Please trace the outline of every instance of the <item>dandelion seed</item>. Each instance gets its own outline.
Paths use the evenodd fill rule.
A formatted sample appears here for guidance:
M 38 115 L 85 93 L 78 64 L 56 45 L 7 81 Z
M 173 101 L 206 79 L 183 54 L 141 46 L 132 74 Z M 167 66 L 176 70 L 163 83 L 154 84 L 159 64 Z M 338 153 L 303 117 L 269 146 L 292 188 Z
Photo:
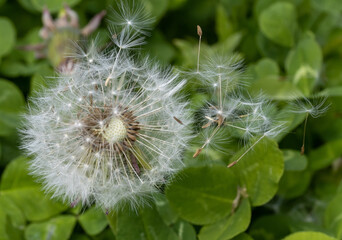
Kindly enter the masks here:
M 319 117 L 325 113 L 328 109 L 330 105 L 331 104 L 326 104 L 327 97 L 321 98 L 313 97 L 311 102 L 308 98 L 304 97 L 303 98 L 295 100 L 296 101 L 292 102 L 292 107 L 291 112 L 298 113 L 298 114 L 302 113 L 306 113 L 312 117 L 315 118 Z
M 305 143 L 307 124 L 309 115 L 314 118 L 316 118 L 320 116 L 325 113 L 328 109 L 330 104 L 326 104 L 326 102 L 327 98 L 316 98 L 314 97 L 312 101 L 305 97 L 301 98 L 303 99 L 298 99 L 292 103 L 292 107 L 291 111 L 295 113 L 301 114 L 305 113 L 305 117 L 303 129 L 303 139 L 301 149 L 302 156 L 305 152 Z

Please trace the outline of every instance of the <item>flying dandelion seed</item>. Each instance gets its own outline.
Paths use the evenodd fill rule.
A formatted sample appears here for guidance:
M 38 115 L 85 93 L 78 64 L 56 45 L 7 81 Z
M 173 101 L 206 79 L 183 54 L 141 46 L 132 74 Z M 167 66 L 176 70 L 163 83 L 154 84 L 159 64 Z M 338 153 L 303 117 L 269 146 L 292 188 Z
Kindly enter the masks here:
M 159 66 L 146 59 L 140 63 L 135 60 L 119 46 L 119 50 L 103 53 L 97 52 L 95 47 L 90 48 L 91 53 L 81 54 L 71 74 L 61 76 L 56 79 L 55 85 L 45 89 L 32 99 L 26 119 L 26 128 L 22 131 L 24 135 L 23 147 L 33 158 L 30 165 L 32 174 L 41 178 L 47 191 L 52 193 L 52 197 L 60 198 L 74 205 L 80 202 L 83 206 L 95 203 L 103 209 L 112 209 L 124 203 L 128 203 L 133 207 L 141 203 L 146 196 L 156 191 L 158 186 L 166 181 L 168 176 L 181 166 L 181 154 L 190 136 L 187 126 L 191 123 L 186 103 L 182 102 L 177 92 L 186 83 L 169 69 L 164 70 Z M 134 32 L 137 25 L 127 22 L 127 27 L 132 25 Z M 133 38 L 128 37 L 121 38 L 129 41 Z M 127 32 L 119 34 L 130 34 Z
M 292 109 L 291 111 L 298 114 L 302 114 L 305 113 L 305 117 L 303 131 L 303 139 L 301 149 L 302 156 L 305 152 L 305 143 L 307 124 L 309 115 L 314 118 L 317 118 L 324 114 L 328 109 L 330 105 L 326 103 L 327 97 L 321 98 L 317 97 L 319 98 L 313 97 L 312 101 L 305 97 L 301 98 L 303 99 L 298 99 L 292 103 Z
M 241 60 L 236 56 L 215 55 L 209 58 L 200 67 L 199 62 L 199 53 L 198 51 L 197 67 L 197 71 L 193 76 L 201 81 L 202 85 L 210 95 L 210 98 L 202 110 L 203 122 L 202 128 L 207 130 L 206 133 L 208 135 L 199 148 L 194 152 L 193 157 L 196 158 L 206 147 L 216 147 L 216 139 L 222 139 L 222 137 L 218 138 L 217 135 L 224 129 L 228 129 L 234 137 L 241 139 L 246 145 L 250 139 L 258 138 L 255 141 L 238 160 L 228 165 L 229 168 L 234 165 L 243 158 L 243 156 L 265 137 L 276 137 L 283 129 L 284 123 L 278 120 L 274 111 L 275 106 L 261 94 L 259 96 L 251 97 L 245 88 L 244 77 L 241 70 L 242 66 Z M 227 142 L 232 136 L 225 136 Z M 202 32 L 199 40 L 199 52 L 200 50 L 200 43 Z

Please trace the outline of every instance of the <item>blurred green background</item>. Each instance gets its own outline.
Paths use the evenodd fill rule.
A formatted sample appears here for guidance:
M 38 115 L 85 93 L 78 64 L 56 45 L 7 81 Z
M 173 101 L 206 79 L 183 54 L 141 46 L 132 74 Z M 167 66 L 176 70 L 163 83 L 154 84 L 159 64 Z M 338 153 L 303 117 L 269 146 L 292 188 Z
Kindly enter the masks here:
M 55 76 L 50 58 L 36 59 L 34 51 L 24 51 L 21 47 L 43 42 L 38 33 L 42 26 L 41 16 L 44 5 L 57 17 L 66 3 L 79 14 L 81 28 L 98 12 L 106 8 L 110 19 L 110 7 L 115 5 L 115 0 L 0 0 L 0 240 L 15 239 L 60 239 L 146 239 L 213 240 L 220 239 L 251 240 L 267 240 L 278 239 L 295 240 L 308 239 L 315 240 L 342 239 L 342 70 L 342 0 L 145 0 L 141 2 L 156 20 L 151 36 L 142 50 L 165 65 L 171 64 L 182 70 L 195 69 L 198 41 L 195 25 L 200 25 L 203 31 L 202 54 L 208 56 L 236 54 L 244 60 L 248 89 L 252 95 L 263 91 L 265 95 L 279 106 L 279 114 L 289 107 L 288 102 L 300 96 L 316 96 L 327 97 L 331 106 L 323 117 L 308 120 L 306 144 L 306 154 L 300 155 L 300 148 L 303 135 L 304 115 L 285 115 L 290 124 L 286 126 L 286 132 L 274 141 L 266 139 L 234 169 L 234 175 L 225 171 L 225 165 L 230 157 L 216 152 L 211 152 L 195 161 L 191 156 L 196 148 L 188 150 L 185 154 L 186 167 L 179 175 L 181 180 L 168 184 L 166 194 L 157 195 L 151 206 L 133 211 L 127 210 L 106 215 L 96 208 L 71 208 L 67 205 L 51 200 L 41 190 L 41 186 L 28 175 L 27 159 L 19 149 L 20 139 L 16 131 L 21 121 L 21 115 L 25 110 L 27 98 L 44 84 L 47 76 Z M 207 93 L 189 84 L 186 91 L 195 111 L 200 108 L 208 97 Z M 100 36 L 100 44 L 105 45 L 108 40 L 107 26 L 111 24 L 106 19 L 90 38 Z M 246 189 L 233 213 L 231 204 L 237 193 L 232 190 L 238 185 Z M 237 150 L 237 145 L 223 146 L 234 154 Z M 48 46 L 52 41 L 45 41 Z

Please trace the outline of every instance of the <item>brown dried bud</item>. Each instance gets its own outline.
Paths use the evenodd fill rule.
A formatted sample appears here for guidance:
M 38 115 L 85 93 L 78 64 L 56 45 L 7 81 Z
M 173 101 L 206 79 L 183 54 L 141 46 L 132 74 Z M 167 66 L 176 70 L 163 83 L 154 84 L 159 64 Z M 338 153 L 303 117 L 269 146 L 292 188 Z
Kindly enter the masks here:
M 227 168 L 230 168 L 234 166 L 237 162 L 238 161 L 234 161 L 228 165 Z
M 219 114 L 220 115 L 217 115 L 218 118 L 217 122 L 220 127 L 223 123 L 224 121 L 224 120 L 223 116 Z
M 209 127 L 212 123 L 212 121 L 208 121 L 208 123 L 207 123 L 201 127 L 204 128 L 202 129 Z
M 173 117 L 179 124 L 184 125 L 183 122 L 176 117 L 175 116 Z
M 197 26 L 197 35 L 198 33 L 199 37 L 202 37 L 202 30 L 200 26 L 198 24 Z
M 200 154 L 203 149 L 201 148 L 199 148 L 199 150 L 198 148 L 193 156 L 193 158 L 195 158 Z

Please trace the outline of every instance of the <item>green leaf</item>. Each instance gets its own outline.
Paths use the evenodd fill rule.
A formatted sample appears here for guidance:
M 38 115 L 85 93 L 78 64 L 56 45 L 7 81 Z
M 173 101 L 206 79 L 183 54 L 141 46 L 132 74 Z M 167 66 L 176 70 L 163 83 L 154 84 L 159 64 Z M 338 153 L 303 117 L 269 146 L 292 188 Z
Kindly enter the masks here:
M 180 240 L 196 240 L 196 232 L 193 226 L 189 223 L 185 221 L 179 220 L 181 221 L 176 222 L 172 227 L 176 233 L 179 239 Z
M 22 154 L 22 151 L 19 150 L 17 145 L 18 141 L 18 136 L 15 134 L 13 134 L 8 136 L 0 138 L 1 147 L 0 166 L 3 168 L 12 160 L 16 158 Z
M 263 58 L 259 60 L 255 66 L 256 79 L 261 79 L 271 77 L 279 77 L 280 70 L 278 65 L 277 62 L 272 59 L 268 58 Z
M 73 233 L 70 238 L 70 239 L 75 240 L 93 240 L 85 234 L 83 234 Z M 113 238 L 114 240 L 114 235 Z
M 159 215 L 154 206 L 146 206 L 145 208 L 141 208 L 134 211 L 130 209 L 124 209 L 114 214 L 110 213 L 108 217 L 111 223 L 111 227 L 115 234 L 117 240 L 134 240 L 138 239 L 155 240 L 163 239 L 168 240 L 179 240 L 175 232 L 165 224 Z
M 80 224 L 84 230 L 88 235 L 96 235 L 103 231 L 107 226 L 108 222 L 106 217 L 102 210 L 94 207 L 92 207 L 89 209 L 81 215 L 79 216 L 78 220 Z
M 260 89 L 266 95 L 270 98 L 280 100 L 290 100 L 303 95 L 301 93 L 292 82 L 287 80 L 280 76 L 279 77 L 280 70 L 277 62 L 272 59 L 268 58 L 264 58 L 260 60 L 254 65 L 250 69 L 250 70 L 254 76 L 254 79 L 250 88 L 250 91 L 256 95 L 260 94 Z
M 48 221 L 40 223 L 33 223 L 28 226 L 25 230 L 25 239 L 28 240 L 66 240 L 70 237 L 76 222 L 76 218 L 73 216 L 67 215 L 63 215 L 65 216 L 59 216 Z
M 31 78 L 29 95 L 30 97 L 34 97 L 39 93 L 41 89 L 54 82 L 55 80 L 56 79 L 52 77 L 55 75 L 53 70 L 48 63 L 39 69 L 39 71 L 34 73 Z
M 64 4 L 66 4 L 71 7 L 74 6 L 80 2 L 82 0 L 25 0 L 31 2 L 32 8 L 39 11 L 42 11 L 44 7 L 46 7 L 52 12 L 56 12 L 60 10 L 64 7 Z
M 146 47 L 144 49 L 147 51 L 150 56 L 155 57 L 163 63 L 165 64 L 169 64 L 174 57 L 175 55 L 175 50 L 173 46 L 168 42 L 162 34 L 161 32 L 157 31 L 155 31 L 153 35 L 148 40 L 148 44 L 144 46 Z
M 330 80 L 325 82 L 326 86 L 332 90 L 336 88 L 339 88 L 339 91 L 336 91 L 336 93 L 340 92 L 339 96 L 341 96 L 342 95 L 342 91 L 341 87 L 342 83 L 342 70 L 340 66 L 342 65 L 342 59 L 338 58 L 333 58 L 326 61 L 325 62 L 325 70 L 326 78 Z
M 165 13 L 167 9 L 169 0 L 147 0 L 142 2 L 144 5 L 146 13 L 147 12 L 151 14 L 151 16 L 152 16 L 158 19 L 162 17 Z
M 4 75 L 12 78 L 22 76 L 29 76 L 37 72 L 42 68 L 44 68 L 47 64 L 46 62 L 32 63 L 25 63 L 21 61 L 14 59 L 9 58 L 4 60 L 0 66 L 0 72 Z
M 263 11 L 261 13 L 258 20 L 260 28 L 263 34 L 270 39 L 275 42 L 283 46 L 288 47 L 292 47 L 294 44 L 294 37 L 295 31 L 297 27 L 296 18 L 296 13 L 294 5 L 290 3 L 286 2 L 276 2 L 267 8 Z
M 156 205 L 156 208 L 160 215 L 163 219 L 166 224 L 169 225 L 173 224 L 177 221 L 178 217 L 178 216 L 171 208 L 164 194 L 159 194 L 154 197 L 154 201 Z
M 337 238 L 340 239 L 342 238 L 342 193 L 339 193 L 331 200 L 326 208 L 324 216 L 324 222 L 326 227 L 334 232 Z
M 92 237 L 91 240 L 114 240 L 116 239 L 111 230 L 109 229 L 107 229 L 101 232 L 101 233 L 97 235 Z M 74 238 L 72 238 L 70 239 L 74 240 Z M 85 240 L 84 238 L 83 240 Z
M 181 62 L 183 67 L 188 68 L 194 67 L 196 63 L 198 46 L 198 43 L 192 42 L 186 40 L 180 39 L 174 39 L 173 42 L 173 44 L 177 47 L 180 52 L 177 57 L 178 57 L 180 62 Z M 201 44 L 201 48 L 205 47 L 205 44 L 203 44 L 203 47 Z
M 218 55 L 231 54 L 238 45 L 242 38 L 242 32 L 238 32 L 231 35 L 224 40 L 213 45 L 209 46 L 204 42 L 201 43 L 201 52 L 206 52 L 208 58 Z M 173 41 L 174 45 L 178 48 L 181 53 L 178 57 L 182 64 L 182 68 L 191 68 L 195 66 L 198 52 L 198 42 L 193 41 L 189 41 L 181 39 L 174 39 Z M 202 56 L 201 59 L 202 62 Z
M 236 212 L 221 220 L 213 224 L 204 226 L 201 230 L 198 236 L 200 240 L 226 240 L 231 239 L 236 236 L 240 233 L 245 231 L 248 227 L 251 219 L 251 208 L 248 199 L 244 199 L 241 203 L 239 207 Z
M 232 240 L 253 240 L 253 238 L 249 235 L 245 233 L 243 233 L 233 238 Z
M 287 149 L 289 150 L 282 150 L 283 152 L 285 168 L 285 170 L 290 171 L 301 171 L 306 169 L 308 162 L 307 164 L 307 159 L 305 155 L 302 155 L 299 151 L 293 150 Z
M 249 230 L 249 234 L 254 238 L 260 240 L 283 239 L 283 237 L 290 233 L 290 229 L 289 224 L 288 217 L 284 215 L 275 214 L 273 215 L 263 215 L 253 221 L 251 226 Z
M 7 215 L 4 210 L 4 209 L 0 204 L 0 239 L 3 240 L 10 240 L 6 227 L 7 221 Z
M 233 33 L 233 26 L 231 22 L 229 21 L 225 8 L 221 5 L 223 4 L 218 4 L 216 11 L 216 32 L 218 36 L 219 40 L 219 41 L 223 41 Z
M 26 35 L 22 38 L 18 40 L 16 44 L 18 47 L 14 48 L 8 56 L 6 56 L 5 63 L 9 61 L 22 63 L 24 66 L 24 63 L 31 65 L 37 60 L 34 51 L 30 51 L 24 50 L 21 48 L 28 45 L 35 45 L 41 42 L 42 40 L 39 35 L 40 27 L 36 27 L 31 29 L 30 29 Z M 2 68 L 2 71 L 7 73 L 8 72 L 14 72 L 13 70 L 9 71 L 7 71 Z
M 241 32 L 237 32 L 233 34 L 232 34 L 228 37 L 222 41 L 218 42 L 217 44 L 213 45 L 207 50 L 209 56 L 214 56 L 219 54 L 219 55 L 223 56 L 226 54 L 232 54 L 233 52 L 237 47 L 240 43 L 242 38 L 242 34 Z
M 284 238 L 283 240 L 336 240 L 338 239 L 329 236 L 323 233 L 317 232 L 311 232 L 307 231 L 309 232 L 297 232 L 290 235 Z
M 5 197 L 0 196 L 0 207 L 4 213 L 5 213 L 9 216 L 14 227 L 15 227 L 18 229 L 24 229 L 25 227 L 26 222 L 21 210 L 9 199 Z
M 303 171 L 285 171 L 279 183 L 278 195 L 288 199 L 295 198 L 300 196 L 308 189 L 311 179 L 312 175 L 310 171 L 305 170 Z
M 171 206 L 180 217 L 192 223 L 201 225 L 204 224 L 209 224 L 217 221 L 228 215 L 232 207 L 232 203 L 237 193 L 237 181 L 233 172 L 225 167 L 221 166 L 213 166 L 209 167 L 205 166 L 204 167 L 192 168 L 186 168 L 179 172 L 171 183 L 167 187 L 166 194 Z
M 279 77 L 270 76 L 266 78 L 263 78 L 255 82 L 251 85 L 251 92 L 255 94 L 256 95 L 260 94 L 260 90 L 268 97 L 275 100 L 291 100 L 297 98 L 302 95 L 298 88 L 293 84 L 289 81 L 283 80 Z
M 40 11 L 38 10 L 37 10 L 35 6 L 32 4 L 32 0 L 18 0 L 18 1 L 21 6 L 22 7 L 26 10 L 32 13 L 36 13 Z
M 309 95 L 316 83 L 321 68 L 323 55 L 321 49 L 319 45 L 311 34 L 308 34 L 305 38 L 300 41 L 296 47 L 296 48 L 290 51 L 286 60 L 286 65 L 285 65 L 287 72 L 293 83 L 301 89 L 305 95 Z
M 245 153 L 243 157 L 232 169 L 239 179 L 242 187 L 246 187 L 249 196 L 253 206 L 259 206 L 264 204 L 270 200 L 275 194 L 277 190 L 279 181 L 283 173 L 284 167 L 283 156 L 276 143 L 276 142 L 265 137 L 261 138 L 250 144 L 256 143 L 252 150 L 247 152 L 248 146 L 242 149 L 233 156 L 231 162 L 237 159 Z M 256 141 L 260 141 L 257 144 Z
M 318 170 L 324 168 L 328 166 L 342 154 L 342 139 L 338 139 L 338 140 L 331 141 L 316 149 L 310 152 L 308 157 L 309 161 L 309 168 L 313 170 Z
M 5 55 L 9 53 L 11 51 L 15 44 L 16 38 L 16 33 L 15 28 L 13 24 L 8 18 L 4 17 L 0 17 L 0 58 Z
M 25 101 L 23 95 L 16 85 L 4 79 L 0 79 L 0 117 L 1 115 L 0 122 L 0 136 L 7 136 L 13 133 L 14 130 L 19 127 L 19 121 L 20 119 L 19 115 L 23 109 Z
M 12 224 L 12 220 L 7 214 L 6 221 L 5 225 L 7 234 L 9 238 L 9 240 L 22 240 L 24 237 L 23 238 L 24 234 L 23 228 L 17 228 Z
M 342 97 L 342 86 L 336 86 L 338 87 L 327 88 L 317 94 L 317 96 L 328 97 Z
M 275 43 L 269 39 L 264 35 L 260 32 L 256 32 L 256 43 L 259 51 L 262 56 L 270 58 L 276 61 L 280 64 L 283 64 L 288 53 L 288 48 Z
M 169 0 L 169 4 L 168 8 L 172 10 L 177 9 L 184 5 L 187 1 L 188 0 Z
M 292 110 L 290 105 L 288 105 L 280 111 L 278 115 L 278 118 L 285 122 L 283 126 L 284 128 L 285 129 L 274 138 L 279 142 L 290 132 L 291 132 L 303 122 L 305 118 L 306 114 L 305 113 L 299 114 L 301 113 L 294 113 Z
M 7 1 L 5 0 L 0 0 L 0 7 Z
M 339 13 L 341 10 L 342 12 L 342 2 L 338 0 L 326 0 L 322 1 L 318 0 L 312 0 L 312 4 L 314 8 L 320 11 L 326 11 L 332 13 Z
M 2 175 L 1 183 L 0 188 L 0 195 L 13 203 L 20 208 L 24 215 L 27 220 L 34 221 L 39 221 L 44 220 L 53 216 L 67 209 L 67 206 L 61 204 L 53 201 L 40 190 L 41 186 L 33 181 L 32 177 L 28 175 L 27 168 L 28 160 L 24 157 L 19 157 L 8 164 L 5 170 Z

